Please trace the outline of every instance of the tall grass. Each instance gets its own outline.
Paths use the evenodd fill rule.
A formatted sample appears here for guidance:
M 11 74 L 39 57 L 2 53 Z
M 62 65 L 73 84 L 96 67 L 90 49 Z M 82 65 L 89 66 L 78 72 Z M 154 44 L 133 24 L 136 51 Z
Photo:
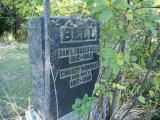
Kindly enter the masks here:
M 13 33 L 4 32 L 2 36 L 0 36 L 0 42 L 6 44 L 6 45 L 13 44 L 16 42 L 15 39 L 14 35 L 13 34 Z
M 16 43 L 9 47 L 4 47 L 4 43 L 2 48 L 1 46 L 0 49 L 0 120 L 21 120 L 24 115 L 25 111 L 26 111 L 31 108 L 31 100 L 32 99 L 28 100 L 29 96 L 31 99 L 31 81 L 29 73 L 29 68 L 28 45 L 26 44 L 22 44 Z

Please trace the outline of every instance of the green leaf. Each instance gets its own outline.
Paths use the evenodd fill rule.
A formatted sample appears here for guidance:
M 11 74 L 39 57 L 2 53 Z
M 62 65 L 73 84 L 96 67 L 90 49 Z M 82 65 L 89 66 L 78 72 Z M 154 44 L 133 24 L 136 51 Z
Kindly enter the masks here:
M 74 101 L 76 102 L 72 105 L 72 109 L 74 110 L 79 108 L 81 104 L 82 100 L 78 98 Z
M 126 14 L 127 20 L 133 20 L 134 17 L 133 14 Z
M 73 111 L 74 110 L 77 108 L 76 104 L 73 104 L 72 107 Z
M 112 92 L 107 92 L 106 91 L 105 96 L 111 98 L 112 96 Z
M 129 54 L 125 53 L 123 60 L 126 62 L 129 61 L 129 57 L 130 59 Z
M 127 88 L 117 83 L 113 83 L 112 87 L 115 88 L 117 88 L 121 90 L 125 90 Z
M 103 83 L 101 86 L 101 93 L 105 93 L 106 89 L 105 90 L 106 87 Z
M 152 98 L 155 94 L 153 90 L 149 90 L 149 94 Z
M 131 8 L 131 5 L 128 4 L 126 0 L 116 0 L 113 2 L 113 6 L 119 8 L 117 9 L 121 9 L 122 11 L 122 9 L 126 11 L 127 8 Z
M 96 2 L 97 6 L 101 6 L 106 4 L 106 0 L 97 0 Z
M 144 105 L 146 103 L 145 98 L 143 96 L 139 96 L 138 98 L 139 102 L 143 103 Z
M 155 22 L 156 20 L 160 20 L 160 16 L 156 14 L 149 13 L 148 16 L 149 20 Z
M 111 77 L 112 73 L 111 69 L 107 70 L 102 76 L 102 77 L 104 80 L 105 81 Z
M 115 62 L 114 62 L 110 64 L 113 70 L 114 75 L 118 75 L 118 74 L 120 70 L 120 69 L 119 65 Z
M 89 98 L 87 94 L 85 94 L 83 98 L 83 101 L 86 101 L 84 102 L 88 101 L 88 97 Z
M 141 68 L 138 64 L 134 63 L 132 63 L 133 67 L 138 70 L 141 70 Z
M 105 62 L 109 62 L 109 59 L 111 59 L 115 58 L 115 51 L 110 49 L 103 49 L 100 53 L 101 57 L 105 59 L 104 63 L 105 65 Z M 109 63 L 107 63 L 107 64 L 108 64 Z
M 81 104 L 82 100 L 78 98 L 75 100 L 75 104 L 78 106 Z
M 83 0 L 88 4 L 86 5 L 91 5 L 93 2 L 93 0 Z
M 152 7 L 153 5 L 154 4 L 150 1 L 144 1 L 142 2 L 141 3 L 141 7 L 148 8 L 148 7 Z
M 153 37 L 156 37 L 157 36 L 157 32 L 156 29 L 155 29 L 153 24 L 149 22 L 145 22 L 145 26 L 152 32 Z
M 117 5 L 121 4 L 121 0 L 116 0 L 113 2 L 113 6 L 117 6 Z
M 109 58 L 104 58 L 106 59 L 101 62 L 102 66 L 104 66 L 108 67 L 109 65 Z
M 101 12 L 105 7 L 104 5 L 102 6 L 98 6 L 93 8 L 93 10 L 91 10 L 91 15 Z
M 153 84 L 155 89 L 158 90 L 160 90 L 160 78 L 156 78 L 152 80 L 152 84 Z
M 104 24 L 108 23 L 108 21 L 112 18 L 113 14 L 111 10 L 107 10 L 103 11 L 100 15 L 99 20 L 100 20 L 102 24 Z
M 123 53 L 121 52 L 119 52 L 117 56 L 117 61 L 118 65 L 123 65 L 124 61 L 123 63 Z
M 115 58 L 115 51 L 110 49 L 106 49 L 104 52 L 104 56 L 108 58 Z
M 131 59 L 132 62 L 136 62 L 138 58 L 136 56 L 132 56 Z

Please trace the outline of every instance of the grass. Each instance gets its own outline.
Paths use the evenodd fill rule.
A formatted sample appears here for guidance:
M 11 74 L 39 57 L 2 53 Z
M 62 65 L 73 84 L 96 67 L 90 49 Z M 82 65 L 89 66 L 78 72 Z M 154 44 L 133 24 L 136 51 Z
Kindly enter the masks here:
M 28 98 L 31 97 L 31 88 L 32 90 L 31 84 L 31 80 L 29 72 L 29 62 L 28 49 L 28 45 L 26 44 L 22 44 L 18 43 L 20 44 L 15 44 L 11 46 L 3 46 L 2 48 L 0 44 L 0 120 L 6 118 L 11 118 L 18 115 L 17 114 L 18 111 L 18 114 L 23 114 L 24 112 L 23 110 L 27 109 L 29 104 L 28 103 Z

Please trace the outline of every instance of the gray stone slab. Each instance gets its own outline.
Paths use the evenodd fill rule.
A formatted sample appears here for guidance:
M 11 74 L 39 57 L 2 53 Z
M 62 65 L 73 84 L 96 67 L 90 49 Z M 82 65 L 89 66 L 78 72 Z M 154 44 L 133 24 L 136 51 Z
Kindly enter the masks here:
M 94 88 L 95 83 L 98 77 L 99 71 L 99 57 L 97 53 L 99 52 L 99 25 L 97 21 L 90 19 L 84 19 L 72 17 L 51 17 L 49 27 L 49 48 L 46 48 L 45 43 L 44 17 L 37 17 L 39 18 L 34 18 L 29 21 L 29 48 L 30 54 L 31 72 L 33 87 L 33 102 L 34 110 L 38 113 L 44 118 L 44 114 L 49 114 L 51 120 L 56 120 L 54 119 L 62 118 L 66 115 L 68 116 L 72 111 L 72 106 L 74 103 L 76 98 L 82 98 L 87 93 L 90 97 Z M 46 96 L 46 92 L 49 92 L 49 97 L 47 101 L 49 101 L 48 106 L 50 111 L 46 113 L 45 108 Z M 47 89 L 45 85 L 46 78 L 46 74 L 50 76 L 50 85 Z M 49 58 L 50 63 L 48 67 L 51 69 L 46 73 L 46 58 Z M 49 50 L 48 57 L 46 57 L 46 50 Z

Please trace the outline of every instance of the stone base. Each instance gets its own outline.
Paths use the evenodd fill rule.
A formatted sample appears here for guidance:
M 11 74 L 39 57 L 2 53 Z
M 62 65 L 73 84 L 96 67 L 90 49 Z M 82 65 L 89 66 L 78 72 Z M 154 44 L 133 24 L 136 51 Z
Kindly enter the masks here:
M 57 120 L 80 120 L 80 118 L 76 116 L 74 112 L 70 112 L 72 113 L 69 113 L 62 117 Z
M 42 120 L 42 119 L 38 114 L 37 112 L 33 110 L 28 110 L 30 111 L 26 111 L 25 114 L 25 120 Z
M 93 105 L 92 110 L 92 119 L 94 120 L 98 120 L 100 115 L 101 115 L 101 120 L 106 120 L 106 113 L 107 109 L 106 111 L 106 106 L 108 106 L 107 101 L 108 101 L 106 97 L 103 101 L 102 110 L 104 112 L 100 113 L 98 111 L 98 107 L 95 103 L 95 105 Z M 37 112 L 33 110 L 28 110 L 30 111 L 26 111 L 25 114 L 25 119 L 23 120 L 43 120 Z M 76 116 L 74 112 L 70 112 L 72 113 L 69 113 L 62 117 L 57 119 L 58 120 L 81 120 L 81 118 L 77 116 Z
M 42 119 L 38 114 L 36 111 L 32 110 L 28 111 L 25 112 L 25 116 L 24 120 L 42 120 Z M 56 120 L 80 120 L 80 118 L 76 116 L 75 115 L 72 111 L 71 113 L 69 113 L 62 117 Z

